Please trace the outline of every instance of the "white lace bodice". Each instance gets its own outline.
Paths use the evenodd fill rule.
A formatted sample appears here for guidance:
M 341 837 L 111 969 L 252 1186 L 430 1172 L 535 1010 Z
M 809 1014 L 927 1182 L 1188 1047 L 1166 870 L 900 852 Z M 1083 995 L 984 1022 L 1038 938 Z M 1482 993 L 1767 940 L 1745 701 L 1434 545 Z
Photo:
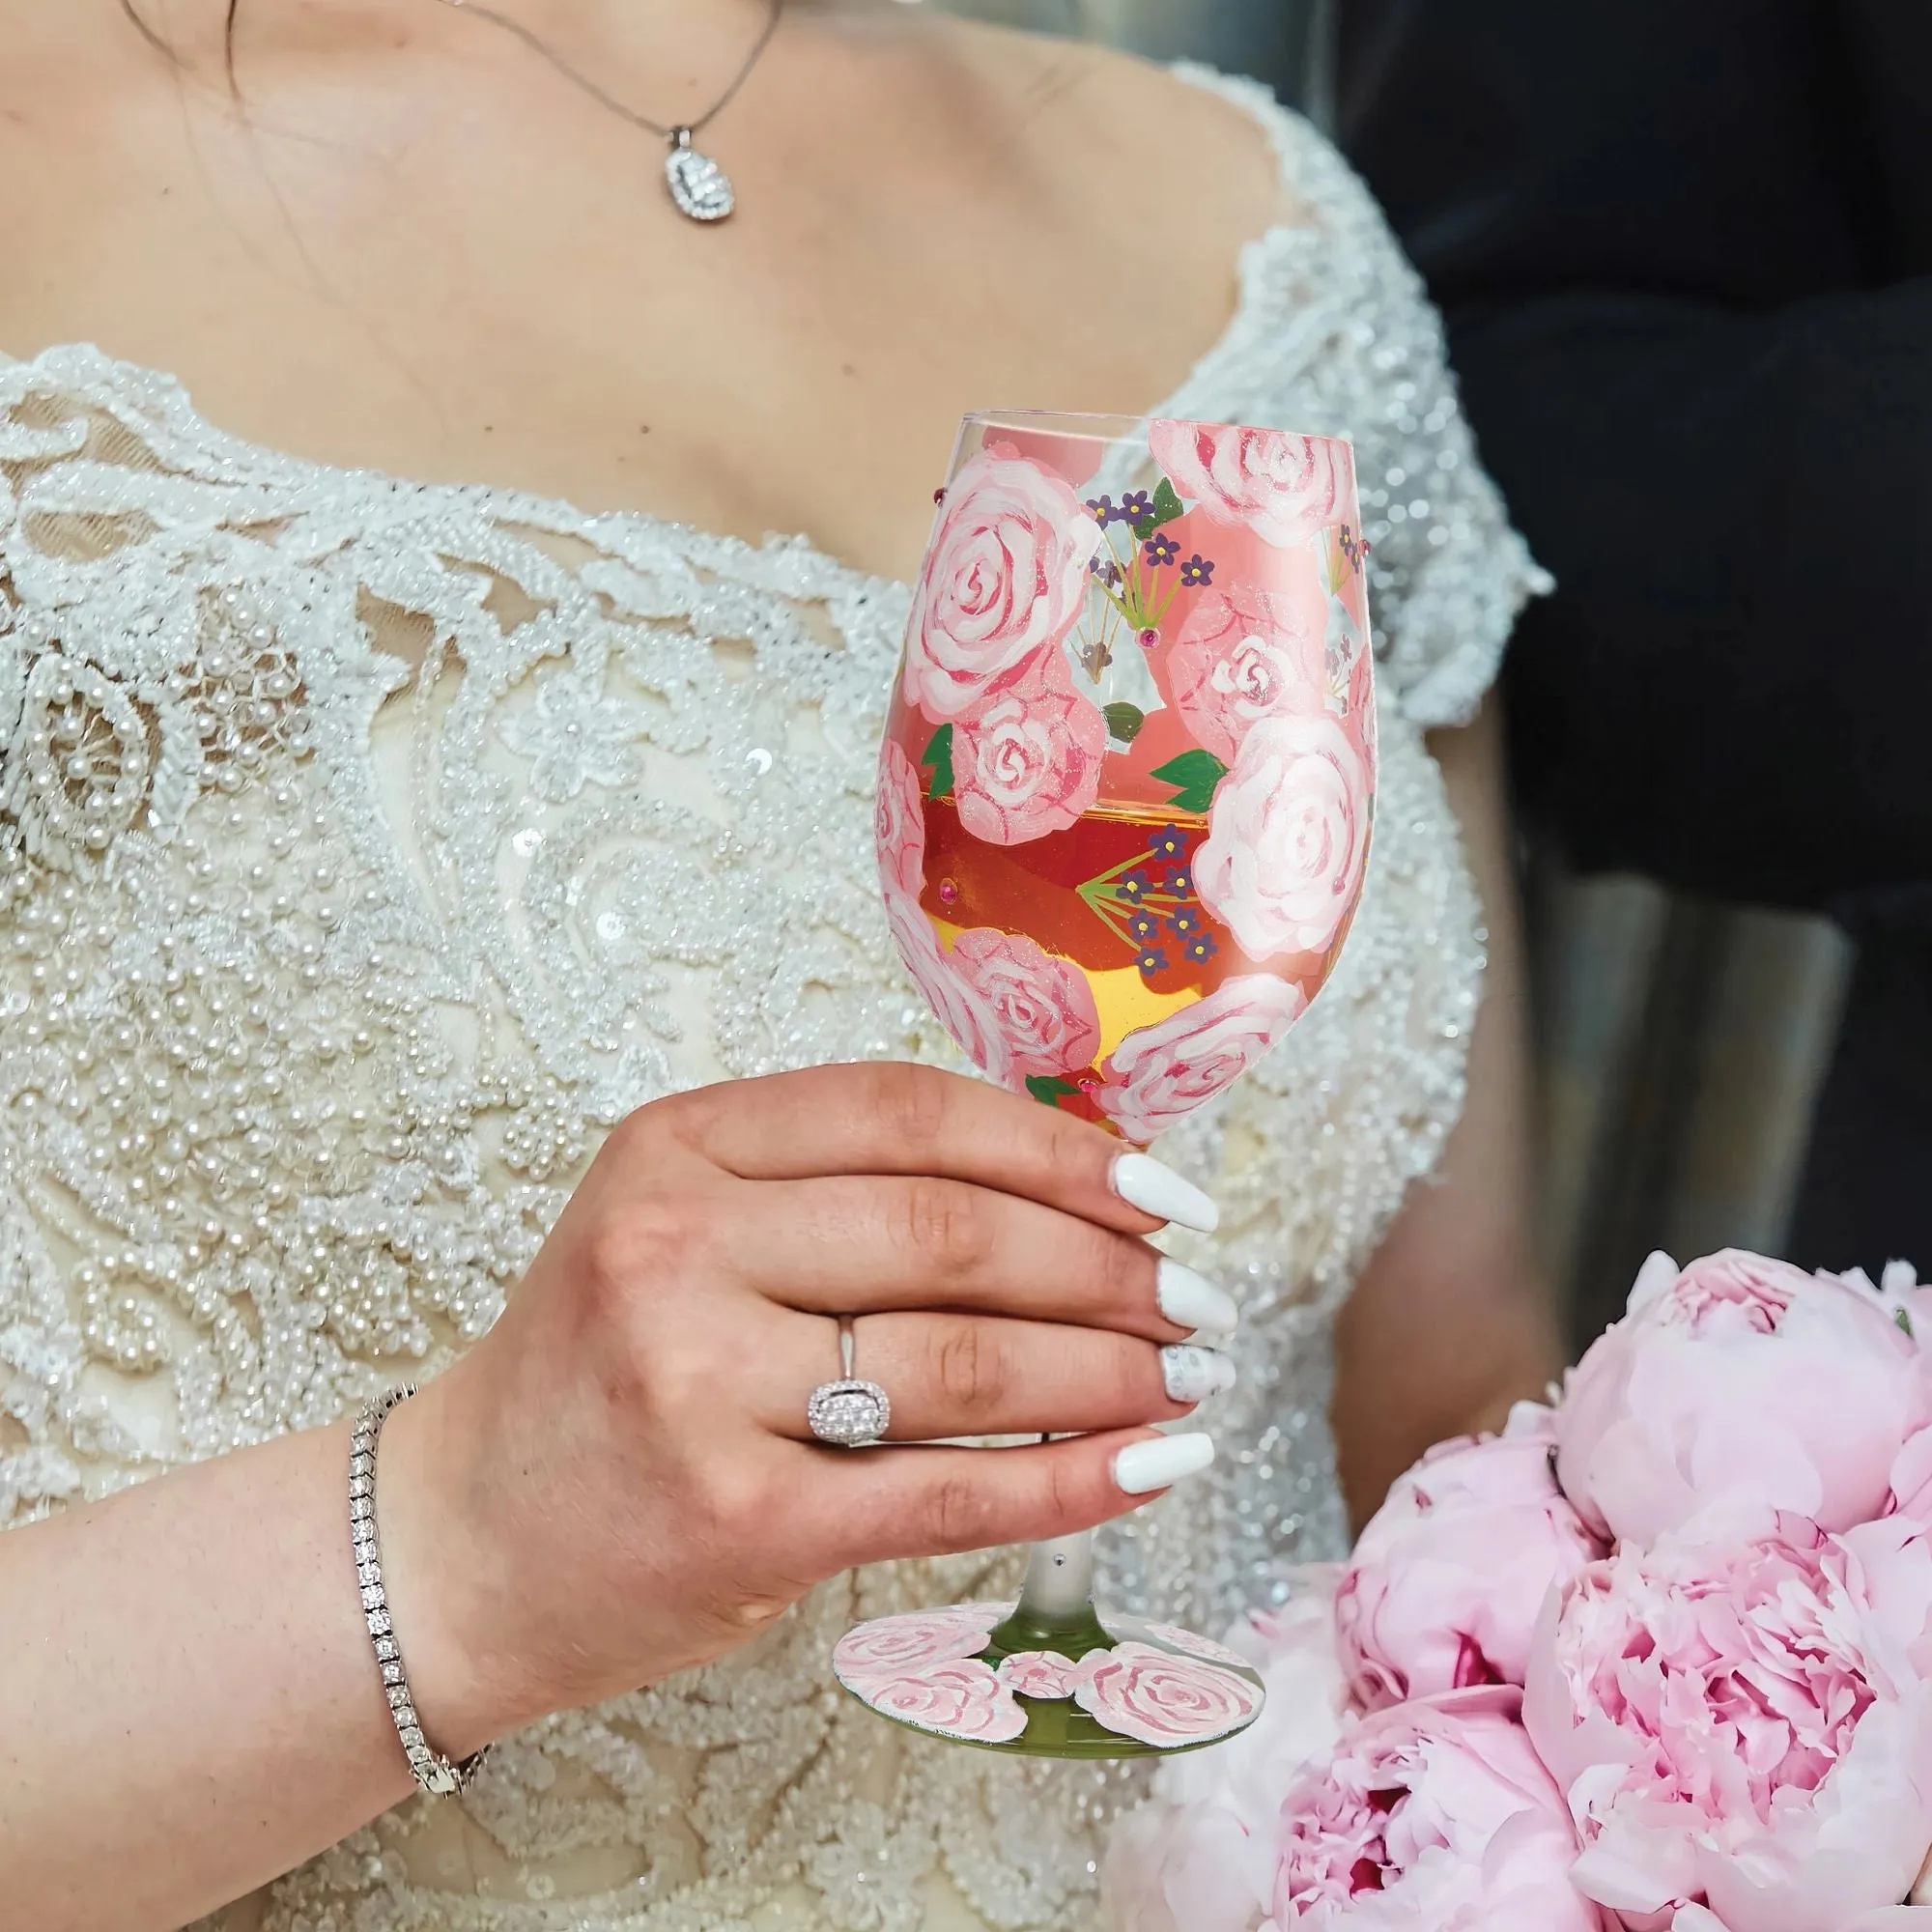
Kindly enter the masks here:
M 667 1090 L 839 1057 L 957 1058 L 897 968 L 874 884 L 868 793 L 907 590 L 853 572 L 797 539 L 752 547 L 633 514 L 591 515 L 504 490 L 428 487 L 296 461 L 223 436 L 170 380 L 76 346 L 0 365 L 0 1524 L 246 1441 L 335 1418 L 371 1387 L 432 1371 L 487 1327 L 606 1128 Z M 1214 1425 L 1225 1448 L 1204 1505 L 1153 1509 L 1110 1539 L 1114 1595 L 1212 1630 L 1293 1558 L 1332 1553 L 1343 1531 L 1325 1426 L 1327 1321 L 1413 1178 L 1429 1169 L 1457 1112 L 1482 958 L 1475 900 L 1422 730 L 1472 709 L 1535 573 L 1475 461 L 1443 367 L 1437 324 L 1364 191 L 1325 145 L 1256 90 L 1221 82 L 1267 122 L 1301 219 L 1250 245 L 1236 318 L 1166 412 L 1351 435 L 1358 450 L 1382 672 L 1382 782 L 1369 895 L 1336 980 L 1283 1050 L 1165 1152 L 1213 1185 L 1226 1219 L 1208 1264 L 1244 1296 L 1243 1382 Z M 827 1586 L 744 1655 L 510 1741 L 462 1805 L 407 1806 L 276 1886 L 253 1914 L 277 1929 L 733 1932 L 775 1926 L 916 1932 L 942 1890 L 991 1925 L 1062 1929 L 1082 1919 L 1102 1823 L 1132 1786 L 1108 1769 L 1027 1765 L 893 1733 L 832 1689 L 826 1654 L 852 1616 L 988 1589 L 993 1557 L 879 1568 Z

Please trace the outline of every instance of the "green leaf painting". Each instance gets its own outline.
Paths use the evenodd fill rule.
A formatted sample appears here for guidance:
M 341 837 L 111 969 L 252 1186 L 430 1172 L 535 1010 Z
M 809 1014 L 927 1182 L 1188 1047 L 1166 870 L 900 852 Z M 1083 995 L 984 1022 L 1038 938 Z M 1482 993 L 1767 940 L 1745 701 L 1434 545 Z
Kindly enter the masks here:
M 1025 1083 L 1031 1097 L 1048 1106 L 1057 1107 L 1061 1097 L 1075 1095 L 1080 1091 L 1075 1085 L 1058 1076 L 1032 1075 L 1027 1077 Z
M 1193 812 L 1208 810 L 1217 784 L 1228 768 L 1210 753 L 1197 746 L 1152 770 L 1151 776 L 1177 787 L 1172 803 L 1177 810 Z
M 1151 514 L 1139 520 L 1133 526 L 1136 539 L 1143 542 L 1158 527 L 1180 517 L 1184 512 L 1184 507 L 1169 479 L 1164 476 L 1159 479 L 1152 497 Z
M 1105 704 L 1102 709 L 1110 737 L 1122 743 L 1130 744 L 1138 734 L 1145 723 L 1145 714 L 1135 705 L 1122 700 Z
M 935 731 L 920 759 L 921 766 L 931 770 L 931 777 L 927 789 L 927 797 L 935 799 L 944 798 L 952 792 L 954 785 L 952 766 L 953 724 L 949 722 Z

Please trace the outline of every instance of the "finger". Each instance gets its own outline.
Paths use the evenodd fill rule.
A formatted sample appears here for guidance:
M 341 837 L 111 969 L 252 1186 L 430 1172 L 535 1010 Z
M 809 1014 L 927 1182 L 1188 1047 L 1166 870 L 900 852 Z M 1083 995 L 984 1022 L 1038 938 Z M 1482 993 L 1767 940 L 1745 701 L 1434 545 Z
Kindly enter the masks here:
M 745 1279 L 775 1302 L 807 1312 L 853 1315 L 888 1310 L 952 1308 L 1115 1329 L 1163 1342 L 1199 1329 L 1226 1335 L 1238 1324 L 1234 1299 L 1201 1274 L 1133 1236 L 1040 1204 L 965 1181 L 925 1177 L 848 1176 L 758 1184 L 755 1214 L 748 1210 L 735 1257 Z
M 890 1440 L 910 1442 L 958 1436 L 1103 1431 L 1179 1419 L 1205 1399 L 1234 1386 L 1233 1359 L 1216 1350 L 1186 1343 L 1164 1346 L 1109 1331 L 1035 1321 L 944 1314 L 889 1314 L 864 1318 L 854 1325 L 854 1375 L 883 1386 L 891 1403 Z M 776 1318 L 774 1336 L 748 1368 L 753 1415 L 772 1433 L 809 1441 L 808 1402 L 811 1389 L 838 1375 L 836 1328 L 827 1320 L 785 1312 Z
M 1168 1486 L 1207 1467 L 1214 1458 L 1211 1438 L 1198 1432 L 1171 1435 L 1143 1431 L 1110 1433 L 1012 1449 L 933 1447 L 808 1452 L 829 1463 L 811 1489 L 831 1517 L 812 1516 L 797 1532 L 811 1538 L 813 1552 L 845 1568 L 894 1558 L 942 1555 L 1070 1534 L 1127 1513 Z
M 786 1179 L 843 1174 L 927 1175 L 953 1179 L 1041 1202 L 1122 1232 L 1144 1234 L 1168 1221 L 1211 1233 L 1218 1217 L 1212 1203 L 1182 1177 L 1086 1122 L 977 1080 L 905 1063 L 824 1066 L 698 1090 L 670 1103 L 678 1127 L 717 1164 L 747 1179 Z

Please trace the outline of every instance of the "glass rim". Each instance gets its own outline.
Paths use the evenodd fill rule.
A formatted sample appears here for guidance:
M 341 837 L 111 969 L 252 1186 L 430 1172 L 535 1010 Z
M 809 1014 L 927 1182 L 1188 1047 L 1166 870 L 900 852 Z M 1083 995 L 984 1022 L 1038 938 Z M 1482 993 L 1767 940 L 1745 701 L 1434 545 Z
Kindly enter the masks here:
M 968 410 L 959 420 L 962 432 L 969 427 L 1063 436 L 1103 442 L 1145 441 L 1150 425 L 1155 421 L 1176 421 L 1203 430 L 1259 429 L 1352 449 L 1352 440 L 1344 436 L 1295 430 L 1278 424 L 1247 425 L 1168 414 L 1148 415 L 1120 412 L 1055 411 L 1026 408 Z

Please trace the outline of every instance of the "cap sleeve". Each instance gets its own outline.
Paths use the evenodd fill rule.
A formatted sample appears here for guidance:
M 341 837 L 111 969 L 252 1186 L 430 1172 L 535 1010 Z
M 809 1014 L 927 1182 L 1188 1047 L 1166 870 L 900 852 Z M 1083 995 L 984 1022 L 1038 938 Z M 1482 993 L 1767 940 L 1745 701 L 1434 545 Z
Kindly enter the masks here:
M 1289 211 L 1283 223 L 1248 244 L 1241 261 L 1241 293 L 1235 321 L 1163 412 L 1347 437 L 1353 444 L 1369 563 L 1372 618 L 1383 697 L 1420 727 L 1465 723 L 1492 682 L 1517 613 L 1527 599 L 1553 587 L 1510 522 L 1498 490 L 1481 466 L 1448 369 L 1440 319 L 1365 185 L 1313 127 L 1259 85 L 1183 64 L 1179 75 L 1224 95 L 1262 123 L 1279 158 Z

